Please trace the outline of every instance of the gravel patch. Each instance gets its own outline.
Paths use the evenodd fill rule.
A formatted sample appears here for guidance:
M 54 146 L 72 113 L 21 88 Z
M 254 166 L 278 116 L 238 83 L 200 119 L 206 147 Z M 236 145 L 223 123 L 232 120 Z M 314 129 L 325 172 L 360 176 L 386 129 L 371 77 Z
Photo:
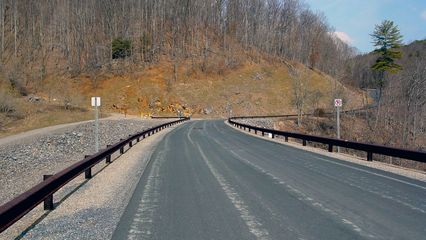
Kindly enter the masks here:
M 244 131 L 231 125 L 226 121 L 227 124 L 233 128 L 246 134 L 247 134 L 271 141 L 290 146 L 307 151 L 308 151 L 331 157 L 337 159 L 350 162 L 369 167 L 389 172 L 410 178 L 421 181 L 426 182 L 426 174 L 425 172 L 413 169 L 405 168 L 398 166 L 376 161 L 369 162 L 362 158 L 356 156 L 340 153 L 331 153 L 325 150 L 308 146 L 303 146 L 295 142 L 285 142 L 284 138 L 277 137 L 273 139 L 269 138 L 268 136 L 264 137 L 254 134 L 254 131 L 250 132 Z M 257 122 L 256 126 L 261 127 L 269 128 L 273 129 L 273 127 L 267 127 L 268 121 L 270 120 L 264 119 L 239 119 L 238 122 L 253 125 Z M 264 123 L 264 125 L 261 124 Z
M 70 185 L 71 188 L 81 185 L 80 187 L 53 211 L 52 211 L 19 239 L 110 239 L 133 193 L 135 188 L 155 149 L 158 143 L 168 132 L 172 131 L 175 127 L 171 127 L 143 140 L 127 151 L 126 153 L 115 160 L 106 168 L 85 184 L 83 179 Z
M 7 142 L 3 140 L 0 146 L 0 206 L 40 182 L 43 174 L 53 174 L 69 166 L 74 163 L 83 159 L 85 155 L 90 155 L 94 153 L 94 121 L 78 124 L 74 124 L 50 131 L 35 134 L 31 134 L 27 137 L 20 137 Z M 105 148 L 107 144 L 112 144 L 118 142 L 121 138 L 125 138 L 132 134 L 136 133 L 153 126 L 161 124 L 171 120 L 151 120 L 122 119 L 118 120 L 100 120 L 100 149 Z
M 270 129 L 274 129 L 274 121 L 275 120 L 266 118 L 264 119 L 238 119 L 239 124 L 240 123 L 249 125 L 259 127 Z

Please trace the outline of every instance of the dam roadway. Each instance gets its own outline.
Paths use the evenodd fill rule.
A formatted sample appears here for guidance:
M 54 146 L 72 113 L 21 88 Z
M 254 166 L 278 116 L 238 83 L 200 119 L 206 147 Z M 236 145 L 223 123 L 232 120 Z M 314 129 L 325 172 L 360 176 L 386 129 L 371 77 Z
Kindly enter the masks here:
M 191 121 L 180 126 L 165 136 L 156 148 L 113 235 L 114 239 L 281 239 L 426 239 L 426 183 L 379 170 L 332 158 L 251 136 L 234 129 L 227 125 L 221 119 L 210 121 Z

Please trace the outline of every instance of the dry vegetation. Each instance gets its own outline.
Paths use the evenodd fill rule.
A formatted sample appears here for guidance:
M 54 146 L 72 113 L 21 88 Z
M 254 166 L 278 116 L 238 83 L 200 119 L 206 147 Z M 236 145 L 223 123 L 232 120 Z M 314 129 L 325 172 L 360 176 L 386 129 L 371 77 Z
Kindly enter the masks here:
M 120 1 L 104 0 L 70 1 L 66 0 L 30 1 L 0 0 L 0 77 L 8 96 L 25 105 L 27 96 L 32 93 L 43 99 L 44 111 L 61 106 L 65 109 L 65 115 L 74 108 L 88 109 L 88 97 L 96 95 L 103 97 L 103 110 L 142 115 L 175 115 L 178 110 L 188 115 L 227 116 L 230 109 L 235 114 L 281 113 L 293 110 L 291 99 L 292 80 L 288 73 L 290 66 L 306 70 L 309 84 L 309 94 L 314 95 L 318 106 L 330 103 L 330 92 L 337 92 L 331 83 L 343 62 L 354 52 L 351 48 L 331 34 L 332 30 L 322 15 L 314 12 L 298 0 L 219 0 L 194 0 L 176 1 L 126 0 Z M 17 118 L 10 115 L 21 113 L 26 120 L 39 115 L 24 111 L 8 111 L 3 112 L 2 129 L 10 129 Z M 356 106 L 359 97 L 357 91 L 346 91 Z M 85 119 L 84 114 L 75 114 Z
M 105 79 L 100 81 L 97 90 L 90 87 L 90 79 L 80 80 L 80 86 L 83 94 L 87 96 L 97 94 L 104 98 L 105 108 L 140 115 L 175 115 L 177 110 L 181 110 L 190 115 L 216 117 L 227 117 L 231 108 L 234 115 L 259 114 L 277 114 L 285 112 L 293 112 L 292 97 L 292 80 L 289 74 L 287 65 L 280 63 L 266 61 L 248 62 L 241 63 L 238 67 L 219 73 L 215 72 L 207 73 L 192 70 L 189 63 L 183 63 L 177 70 L 173 72 L 172 61 L 163 60 L 160 64 L 149 67 L 144 71 L 118 76 L 105 76 Z M 338 92 L 348 100 L 348 107 L 362 106 L 362 93 L 344 87 L 329 76 L 319 72 L 307 70 L 308 74 L 308 88 L 307 103 L 318 108 L 326 108 L 331 104 L 334 93 Z M 312 112 L 314 108 L 306 106 L 303 112 Z M 171 85 L 168 80 L 174 76 L 177 76 Z M 319 94 L 318 98 L 312 98 L 314 93 Z M 302 64 L 297 68 L 305 68 Z M 81 86 L 81 82 L 87 83 Z

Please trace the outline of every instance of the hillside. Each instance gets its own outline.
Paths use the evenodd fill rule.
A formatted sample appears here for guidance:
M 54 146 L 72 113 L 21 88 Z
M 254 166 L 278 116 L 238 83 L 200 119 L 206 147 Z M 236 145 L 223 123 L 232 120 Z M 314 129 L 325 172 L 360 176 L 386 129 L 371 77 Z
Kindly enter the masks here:
M 332 29 L 321 15 L 313 12 L 300 0 L 270 1 L 203 1 L 195 0 L 183 2 L 168 0 L 161 1 L 127 0 L 121 2 L 93 0 L 81 2 L 53 0 L 49 3 L 41 1 L 32 1 L 28 4 L 18 1 L 3 1 L 0 5 L 0 26 L 3 30 L 0 39 L 0 96 L 0 130 L 6 134 L 51 124 L 91 118 L 89 98 L 95 95 L 103 97 L 102 112 L 119 112 L 141 116 L 158 115 L 176 115 L 178 110 L 197 117 L 226 117 L 231 109 L 234 115 L 255 114 L 273 114 L 295 111 L 294 96 L 302 96 L 302 112 L 310 112 L 317 108 L 328 108 L 334 97 L 344 98 L 348 108 L 363 105 L 363 93 L 353 88 L 348 88 L 335 79 L 344 63 L 353 52 L 351 48 L 330 33 Z
M 76 77 L 66 76 L 50 76 L 46 78 L 49 88 L 37 92 L 35 96 L 40 97 L 39 101 L 31 102 L 31 96 L 14 98 L 15 105 L 20 105 L 14 112 L 0 114 L 3 118 L 2 127 L 4 133 L 20 131 L 37 127 L 79 120 L 92 119 L 92 114 L 89 100 L 91 96 L 102 96 L 102 113 L 117 112 L 145 117 L 153 115 L 170 116 L 176 116 L 178 110 L 195 117 L 227 117 L 231 108 L 234 115 L 278 114 L 294 112 L 293 96 L 294 94 L 292 77 L 289 73 L 288 65 L 280 62 L 263 60 L 256 62 L 245 62 L 234 68 L 219 73 L 215 72 L 205 73 L 201 71 L 192 71 L 188 74 L 188 65 L 183 62 L 175 72 L 172 61 L 164 60 L 158 64 L 126 74 L 103 73 L 98 75 L 95 80 L 89 74 L 82 74 Z M 294 63 L 296 67 L 305 70 L 308 81 L 306 100 L 304 112 L 312 112 L 317 108 L 330 108 L 333 97 L 337 94 L 345 98 L 347 109 L 362 106 L 363 100 L 362 92 L 346 87 L 327 75 L 318 71 L 313 71 L 300 64 Z
M 121 76 L 108 76 L 100 82 L 97 90 L 91 90 L 87 86 L 83 92 L 86 96 L 97 94 L 105 98 L 105 108 L 124 111 L 128 109 L 129 113 L 147 115 L 175 115 L 177 110 L 182 110 L 190 115 L 212 117 L 226 117 L 230 108 L 234 115 L 259 114 L 275 114 L 294 111 L 292 101 L 292 79 L 286 66 L 282 64 L 263 61 L 259 63 L 247 62 L 236 68 L 220 74 L 215 73 L 205 74 L 198 72 L 188 74 L 185 63 L 176 71 L 177 80 L 168 84 L 169 79 L 174 76 L 172 63 L 166 61 L 156 66 L 152 66 L 144 71 Z M 313 100 L 311 95 L 315 92 L 319 92 L 318 103 L 306 108 L 307 113 L 313 111 L 312 107 L 329 108 L 333 95 L 335 80 L 320 72 L 307 70 L 309 78 L 307 102 L 311 103 Z M 349 101 L 347 108 L 362 105 L 362 93 L 349 90 L 338 84 L 338 89 L 342 88 L 345 96 Z
M 426 143 L 426 93 L 426 40 L 420 40 L 401 47 L 402 57 L 396 61 L 403 69 L 396 74 L 385 74 L 385 80 L 380 101 L 380 108 L 373 111 L 364 119 L 365 131 L 373 132 L 373 135 L 381 136 L 376 142 L 408 148 L 423 149 Z M 361 55 L 351 59 L 347 62 L 347 65 L 343 80 L 346 84 L 358 88 L 378 88 L 376 73 L 372 71 L 371 67 L 378 56 L 374 53 Z

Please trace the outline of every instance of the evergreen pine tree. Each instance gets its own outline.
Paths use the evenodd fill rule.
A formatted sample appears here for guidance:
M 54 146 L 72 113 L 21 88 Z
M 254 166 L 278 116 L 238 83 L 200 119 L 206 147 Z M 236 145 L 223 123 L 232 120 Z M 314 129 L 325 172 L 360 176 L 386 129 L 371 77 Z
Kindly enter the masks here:
M 399 50 L 402 44 L 402 36 L 398 28 L 393 21 L 388 20 L 384 20 L 380 25 L 376 25 L 374 32 L 370 35 L 373 37 L 373 45 L 378 48 L 373 51 L 379 55 L 376 61 L 372 66 L 372 69 L 378 72 L 379 76 L 378 83 L 380 90 L 383 88 L 384 84 L 385 72 L 396 73 L 402 70 L 402 66 L 398 65 L 395 61 L 401 58 L 402 54 Z

